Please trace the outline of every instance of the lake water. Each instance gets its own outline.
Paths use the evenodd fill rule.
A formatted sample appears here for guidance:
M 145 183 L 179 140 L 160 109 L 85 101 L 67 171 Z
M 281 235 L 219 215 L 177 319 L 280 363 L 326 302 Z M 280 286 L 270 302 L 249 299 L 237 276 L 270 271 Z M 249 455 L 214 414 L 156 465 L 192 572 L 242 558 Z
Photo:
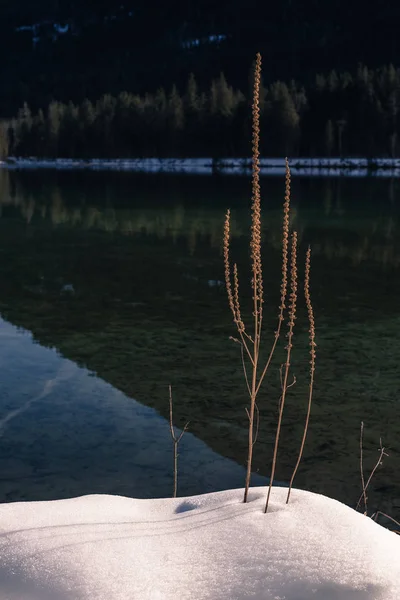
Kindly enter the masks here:
M 250 310 L 248 251 L 250 184 L 249 177 L 209 177 L 102 172 L 0 171 L 0 314 L 0 358 L 2 378 L 0 401 L 0 501 L 52 499 L 90 493 L 110 493 L 141 497 L 167 496 L 172 491 L 172 447 L 168 423 L 168 383 L 173 385 L 175 427 L 191 422 L 180 449 L 179 495 L 243 486 L 247 436 L 246 397 L 238 348 L 228 337 L 235 334 L 225 295 L 221 243 L 225 208 L 232 208 L 232 252 L 239 266 L 245 316 Z M 312 289 L 318 346 L 315 394 L 308 440 L 295 485 L 331 496 L 354 506 L 361 492 L 359 457 L 360 421 L 365 421 L 364 464 L 367 477 L 377 460 L 380 436 L 388 454 L 372 481 L 368 506 L 400 518 L 400 180 L 389 179 L 296 178 L 292 186 L 292 225 L 298 232 L 302 259 L 309 243 L 312 248 Z M 292 365 L 298 383 L 288 392 L 277 469 L 277 480 L 288 481 L 297 457 L 307 405 L 308 343 L 304 301 L 300 299 Z M 282 177 L 262 179 L 264 287 L 266 291 L 264 353 L 268 352 L 279 312 L 281 211 L 284 190 Z M 283 359 L 283 338 L 259 397 L 260 429 L 254 456 L 255 484 L 264 483 L 270 471 L 279 396 L 279 367 Z

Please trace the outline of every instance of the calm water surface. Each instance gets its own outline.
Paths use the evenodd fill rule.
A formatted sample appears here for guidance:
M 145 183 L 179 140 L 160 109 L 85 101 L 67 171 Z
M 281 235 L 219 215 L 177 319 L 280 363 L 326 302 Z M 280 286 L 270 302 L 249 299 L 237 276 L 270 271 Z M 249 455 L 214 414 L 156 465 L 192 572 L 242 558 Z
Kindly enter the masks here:
M 112 493 L 140 497 L 169 496 L 172 486 L 172 451 L 168 425 L 168 383 L 173 384 L 176 428 L 191 422 L 181 447 L 179 495 L 241 486 L 246 456 L 246 395 L 237 345 L 228 339 L 234 332 L 222 282 L 221 237 L 225 208 L 232 207 L 232 253 L 240 268 L 244 315 L 250 312 L 248 284 L 249 178 L 219 178 L 108 173 L 0 170 L 0 313 L 0 357 L 2 376 L 0 403 L 0 501 L 59 498 L 88 493 Z M 326 494 L 354 506 L 360 494 L 359 437 L 361 419 L 365 425 L 364 462 L 367 476 L 377 460 L 380 436 L 389 454 L 373 479 L 368 504 L 400 518 L 400 182 L 396 180 L 298 178 L 292 183 L 292 225 L 299 233 L 301 258 L 312 244 L 312 287 L 318 347 L 315 395 L 309 437 L 295 485 Z M 292 367 L 298 383 L 288 393 L 277 472 L 278 480 L 288 481 L 297 456 L 306 409 L 309 359 L 304 302 L 300 299 Z M 284 182 L 280 177 L 262 180 L 266 309 L 264 348 L 269 351 L 279 305 L 281 217 Z M 279 367 L 283 359 L 283 338 L 259 399 L 260 430 L 254 456 L 255 484 L 263 483 L 270 470 L 279 395 Z

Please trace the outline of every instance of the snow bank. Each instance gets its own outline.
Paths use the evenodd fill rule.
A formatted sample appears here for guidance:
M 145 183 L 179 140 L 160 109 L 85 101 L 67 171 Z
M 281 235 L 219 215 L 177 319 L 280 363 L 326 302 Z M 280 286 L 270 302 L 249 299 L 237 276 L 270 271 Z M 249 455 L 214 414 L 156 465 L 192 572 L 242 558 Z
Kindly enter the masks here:
M 6 167 L 12 169 L 30 168 L 61 169 L 120 170 L 124 171 L 180 173 L 209 175 L 215 172 L 233 175 L 249 174 L 251 168 L 251 159 L 240 158 L 228 159 L 220 159 L 214 163 L 211 158 L 164 159 L 152 158 L 130 159 L 98 159 L 94 158 L 89 160 L 67 159 L 39 159 L 33 158 L 10 158 L 6 162 L 0 163 L 0 167 Z M 365 158 L 297 158 L 290 161 L 292 174 L 308 176 L 365 176 L 371 174 L 378 176 L 400 177 L 400 159 L 374 159 L 370 162 Z M 260 163 L 261 173 L 265 175 L 285 175 L 285 160 L 281 158 L 261 158 Z
M 400 537 L 337 501 L 309 492 L 293 490 L 290 505 L 285 506 L 286 490 L 274 487 L 268 515 L 263 513 L 267 488 L 252 488 L 248 504 L 242 504 L 242 490 L 233 490 L 183 498 L 140 500 L 116 496 L 96 495 L 49 502 L 0 504 L 0 599 L 5 600 L 166 600 L 187 599 L 238 600 L 249 597 L 259 600 L 400 600 Z

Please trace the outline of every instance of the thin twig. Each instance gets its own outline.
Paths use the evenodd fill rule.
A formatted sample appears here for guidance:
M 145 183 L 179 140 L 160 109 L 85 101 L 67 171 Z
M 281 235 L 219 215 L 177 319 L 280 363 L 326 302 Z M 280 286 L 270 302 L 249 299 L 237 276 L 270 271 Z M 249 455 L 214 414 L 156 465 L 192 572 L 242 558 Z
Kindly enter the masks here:
M 254 359 L 252 355 L 244 338 L 244 332 L 239 331 L 239 334 L 241 338 L 241 340 L 246 351 L 250 361 L 253 367 L 254 367 Z M 253 343 L 254 345 L 254 342 Z
M 291 288 L 288 327 L 289 325 L 288 340 L 286 351 L 287 351 L 283 384 L 282 394 L 275 440 L 273 459 L 270 480 L 264 513 L 267 513 L 269 501 L 275 473 L 277 454 L 279 442 L 283 412 L 287 388 L 287 383 L 290 365 L 291 354 L 293 333 L 296 317 L 297 289 L 297 232 L 293 232 L 292 237 L 291 260 Z
M 364 502 L 365 514 L 367 511 L 367 499 L 366 492 L 364 475 L 363 462 L 363 432 L 364 424 L 362 420 L 361 422 L 360 433 L 360 470 L 362 486 L 362 493 L 364 497 Z
M 173 409 L 172 392 L 172 388 L 169 384 L 169 422 L 171 435 L 173 442 L 173 455 L 174 473 L 173 496 L 175 498 L 177 494 L 177 473 L 178 445 L 182 437 L 187 430 L 188 426 L 190 422 L 187 422 L 178 438 L 176 437 L 173 424 Z
M 294 479 L 296 474 L 302 457 L 308 429 L 312 401 L 314 380 L 315 364 L 316 353 L 315 350 L 316 345 L 315 340 L 315 326 L 313 309 L 310 294 L 310 264 L 311 250 L 309 246 L 306 255 L 305 274 L 304 289 L 307 308 L 308 312 L 309 326 L 310 354 L 310 374 L 309 393 L 307 413 L 306 418 L 301 445 L 298 457 L 290 482 L 286 501 L 286 505 L 289 501 L 289 500 Z
M 251 392 L 249 383 L 247 371 L 246 366 L 244 359 L 243 343 L 242 345 L 241 343 L 241 357 L 244 374 L 247 388 L 248 390 L 249 396 L 251 396 Z
M 297 381 L 295 376 L 293 374 L 293 379 L 292 383 L 286 386 L 286 391 L 295 385 Z M 279 399 L 278 406 L 278 412 L 280 411 L 282 399 L 282 394 Z M 283 389 L 283 381 L 281 376 L 281 389 Z M 282 364 L 281 366 L 283 366 Z M 282 373 L 281 374 L 282 376 Z
M 367 499 L 366 492 L 368 487 L 378 467 L 382 465 L 383 463 L 382 462 L 383 456 L 390 456 L 385 452 L 385 448 L 382 445 L 382 441 L 380 437 L 380 449 L 379 447 L 380 454 L 378 459 L 368 479 L 366 484 L 363 488 L 363 492 L 360 497 L 356 506 L 356 512 L 358 509 L 360 504 L 363 497 L 364 497 L 365 501 L 365 510 L 364 514 L 368 513 L 367 512 L 367 506 L 366 502 L 368 498 Z
M 230 339 L 241 346 L 241 358 L 245 379 L 246 384 L 249 395 L 251 398 L 251 392 L 248 377 L 247 370 L 245 362 L 244 357 L 243 343 L 239 340 L 238 339 L 233 337 L 234 336 L 230 336 L 229 340 Z
M 396 520 L 390 516 L 383 512 L 378 510 L 378 511 L 371 516 L 371 520 L 372 519 L 376 521 L 380 513 L 381 514 L 390 520 L 400 527 L 400 522 Z M 399 535 L 400 535 L 400 531 L 396 530 L 389 530 L 391 531 Z

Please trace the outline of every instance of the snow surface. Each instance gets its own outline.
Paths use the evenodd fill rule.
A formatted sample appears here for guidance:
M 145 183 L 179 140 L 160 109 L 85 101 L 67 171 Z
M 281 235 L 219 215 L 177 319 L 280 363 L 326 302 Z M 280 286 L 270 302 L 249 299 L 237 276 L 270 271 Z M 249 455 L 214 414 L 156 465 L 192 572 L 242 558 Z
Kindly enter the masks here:
M 242 490 L 232 490 L 183 498 L 140 500 L 117 496 L 97 495 L 47 502 L 13 503 L 0 505 L 0 600 L 183 600 L 187 599 L 238 600 L 249 598 L 259 600 L 400 600 L 400 537 L 338 501 L 305 491 L 293 490 L 290 505 L 285 505 L 286 489 L 274 488 L 271 497 L 269 514 L 264 514 L 266 487 L 252 488 L 247 505 L 242 502 Z
M 198 174 L 209 175 L 216 171 L 221 174 L 238 175 L 248 174 L 251 169 L 251 160 L 242 158 L 228 159 L 220 159 L 213 165 L 212 158 L 166 159 L 151 158 L 135 159 L 98 159 L 94 158 L 89 160 L 73 159 L 40 159 L 32 158 L 11 158 L 6 161 L 0 162 L 0 167 L 12 169 L 33 168 L 64 169 L 119 170 L 144 172 L 151 173 L 156 172 Z M 367 175 L 390 177 L 400 177 L 400 159 L 373 159 L 374 170 L 370 170 L 368 160 L 364 158 L 297 158 L 290 161 L 292 175 L 307 176 L 336 176 L 363 177 Z M 285 160 L 281 158 L 261 158 L 260 163 L 261 174 L 281 176 L 285 174 Z

